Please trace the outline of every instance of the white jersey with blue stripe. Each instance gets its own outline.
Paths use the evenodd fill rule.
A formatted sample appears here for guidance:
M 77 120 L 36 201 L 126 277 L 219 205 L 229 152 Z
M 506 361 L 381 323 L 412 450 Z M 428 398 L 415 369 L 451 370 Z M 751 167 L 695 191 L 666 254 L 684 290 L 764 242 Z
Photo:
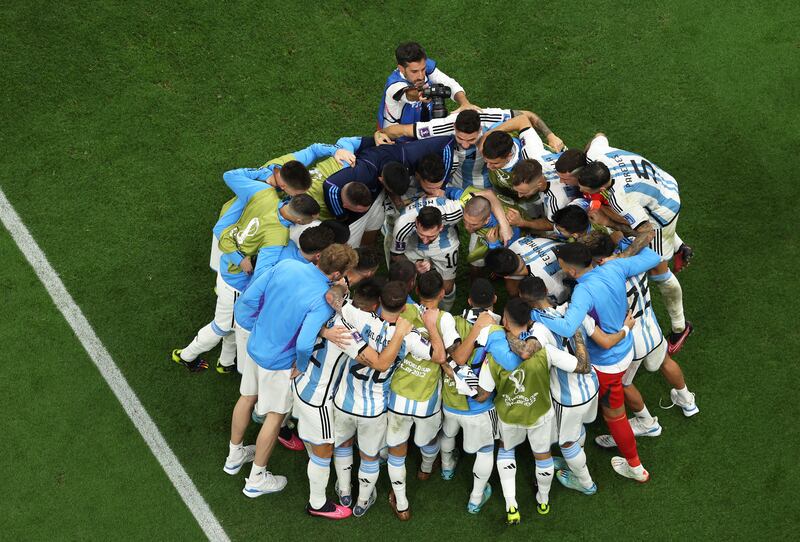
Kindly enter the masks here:
M 415 329 L 405 337 L 397 359 L 386 371 L 379 372 L 350 357 L 344 365 L 344 370 L 334 397 L 334 404 L 340 410 L 359 417 L 378 417 L 387 410 L 391 379 L 399 361 L 409 352 L 422 359 L 429 359 L 431 352 L 430 343 L 421 336 Z M 369 313 L 358 309 L 347 302 L 342 308 L 343 320 L 355 330 L 363 341 L 378 352 L 382 352 L 391 340 L 395 331 L 395 324 L 384 321 L 374 313 Z
M 656 165 L 637 154 L 632 152 L 610 147 L 606 136 L 600 136 L 593 140 L 587 152 L 589 159 L 603 162 L 609 169 L 613 182 L 612 187 L 604 192 L 611 205 L 615 207 L 614 197 L 622 193 L 626 194 L 628 204 L 637 205 L 644 209 L 653 224 L 657 227 L 667 226 L 678 216 L 681 206 L 678 185 L 674 178 Z M 614 208 L 622 215 L 628 210 L 622 198 L 618 198 L 619 209 Z
M 457 248 L 459 243 L 458 232 L 455 226 L 463 219 L 463 205 L 457 200 L 453 200 L 442 197 L 425 197 L 417 200 L 407 206 L 396 220 L 394 228 L 394 242 L 390 251 L 395 254 L 404 254 L 408 245 L 416 243 L 416 247 L 420 252 L 446 250 Z M 423 244 L 416 235 L 416 220 L 421 209 L 427 206 L 436 207 L 441 211 L 444 227 L 438 238 L 427 245 Z
M 587 403 L 598 393 L 599 383 L 594 367 L 588 374 L 582 374 L 564 371 L 556 366 L 551 366 L 550 373 L 550 389 L 553 400 L 564 406 L 577 406 Z M 571 338 L 562 337 L 552 332 L 543 323 L 535 322 L 530 333 L 543 345 L 548 344 L 568 353 L 575 355 L 574 345 Z M 554 316 L 563 315 L 567 305 L 563 305 L 557 309 L 552 308 L 542 310 Z M 588 316 L 584 318 L 584 323 L 592 318 Z
M 561 243 L 550 239 L 525 236 L 513 242 L 508 248 L 521 257 L 527 268 L 529 275 L 541 278 L 544 282 L 550 295 L 554 297 L 559 304 L 565 302 L 569 290 L 564 286 L 563 281 L 567 276 L 559 266 L 554 250 Z M 520 280 L 524 277 L 506 277 L 515 280 Z
M 320 407 L 332 401 L 341 372 L 347 361 L 358 356 L 368 345 L 357 331 L 340 317 L 336 316 L 326 325 L 330 327 L 337 325 L 343 325 L 349 329 L 353 338 L 350 345 L 344 350 L 325 339 L 319 337 L 313 348 L 306 371 L 294 379 L 295 388 L 300 399 L 311 406 Z

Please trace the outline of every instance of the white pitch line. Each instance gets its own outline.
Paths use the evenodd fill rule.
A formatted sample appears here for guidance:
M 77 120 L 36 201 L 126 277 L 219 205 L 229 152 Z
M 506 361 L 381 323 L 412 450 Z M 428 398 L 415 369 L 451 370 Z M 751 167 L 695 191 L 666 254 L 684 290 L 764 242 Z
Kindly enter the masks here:
M 229 538 L 208 505 L 149 415 L 109 353 L 76 303 L 0 187 L 0 219 L 18 246 L 71 328 L 132 421 L 203 531 L 211 541 L 229 542 Z

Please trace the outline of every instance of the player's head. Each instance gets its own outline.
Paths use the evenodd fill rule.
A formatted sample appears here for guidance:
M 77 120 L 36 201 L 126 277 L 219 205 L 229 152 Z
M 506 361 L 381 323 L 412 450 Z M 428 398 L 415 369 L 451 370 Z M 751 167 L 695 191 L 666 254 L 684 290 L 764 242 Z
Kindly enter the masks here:
M 469 292 L 468 299 L 469 306 L 474 309 L 491 309 L 496 301 L 497 299 L 494 288 L 491 282 L 484 278 L 478 278 L 472 282 Z
M 380 255 L 373 247 L 361 247 L 356 249 L 358 256 L 358 263 L 354 269 L 348 274 L 348 279 L 351 286 L 365 279 L 372 278 L 377 271 L 380 263 Z
M 515 333 L 527 328 L 530 321 L 530 315 L 531 309 L 527 302 L 517 296 L 509 300 L 505 307 L 503 319 L 503 324 L 506 330 Z
M 567 205 L 554 213 L 553 218 L 554 223 L 559 233 L 565 237 L 570 238 L 578 238 L 586 233 L 590 226 L 590 222 L 587 211 L 577 205 Z
M 381 288 L 375 280 L 371 279 L 365 279 L 357 284 L 353 289 L 353 305 L 364 311 L 371 312 L 375 312 L 379 306 L 381 293 Z
M 420 186 L 427 195 L 436 195 L 443 185 L 445 177 L 445 167 L 441 156 L 432 152 L 422 158 L 416 168 L 415 176 Z
M 321 252 L 318 264 L 319 269 L 333 281 L 341 279 L 347 271 L 355 267 L 358 261 L 358 256 L 355 250 L 350 246 L 343 244 L 332 244 Z
M 502 277 L 517 276 L 523 276 L 527 274 L 524 263 L 518 254 L 507 248 L 500 247 L 489 251 L 484 259 L 486 268 L 497 275 Z
M 320 225 L 330 229 L 334 234 L 334 243 L 345 244 L 349 239 L 350 235 L 350 231 L 348 227 L 342 223 L 333 219 L 329 219 L 322 222 Z
M 403 311 L 406 305 L 408 293 L 403 283 L 398 281 L 390 281 L 382 288 L 380 298 L 382 311 L 385 313 L 397 314 Z
M 402 196 L 407 192 L 410 185 L 410 175 L 407 167 L 400 162 L 394 161 L 387 163 L 383 168 L 382 173 L 379 180 L 388 192 L 396 196 Z
M 592 257 L 588 248 L 583 244 L 579 242 L 573 243 L 566 243 L 556 247 L 554 251 L 557 257 L 559 265 L 564 272 L 569 276 L 573 278 L 577 278 L 584 274 L 591 266 L 592 262 Z
M 302 193 L 292 197 L 288 204 L 281 208 L 281 215 L 288 220 L 295 224 L 303 225 L 311 223 L 320 214 L 320 206 L 312 197 L 304 193 Z
M 415 86 L 420 86 L 426 81 L 426 64 L 427 56 L 425 51 L 420 44 L 413 42 L 406 42 L 400 44 L 395 51 L 396 60 L 398 69 L 403 76 Z
M 417 292 L 419 293 L 421 301 L 440 301 L 444 296 L 445 292 L 443 279 L 440 273 L 434 269 L 420 274 L 417 280 Z
M 579 170 L 587 164 L 587 157 L 583 151 L 576 149 L 568 149 L 563 152 L 555 162 L 555 169 L 562 183 L 567 185 L 578 186 L 578 181 L 577 174 Z
M 606 165 L 601 162 L 596 161 L 588 164 L 579 170 L 577 177 L 580 190 L 585 193 L 592 194 L 598 193 L 604 189 L 610 187 L 611 183 L 610 171 Z
M 531 306 L 535 306 L 547 301 L 548 291 L 544 281 L 539 277 L 533 276 L 529 276 L 522 279 L 519 283 L 519 297 Z
M 512 187 L 518 198 L 522 199 L 531 198 L 541 191 L 545 190 L 547 185 L 547 181 L 544 175 L 541 163 L 534 159 L 525 159 L 520 161 L 513 167 L 511 175 Z
M 474 110 L 463 110 L 457 116 L 454 125 L 454 136 L 458 145 L 465 150 L 475 146 L 480 136 L 481 127 L 480 116 L 478 112 Z
M 405 285 L 407 295 L 411 293 L 414 290 L 417 276 L 416 266 L 409 259 L 398 259 L 400 260 L 393 261 L 389 269 L 389 281 L 398 281 Z
M 335 236 L 333 230 L 323 225 L 318 225 L 304 230 L 299 238 L 299 247 L 306 259 L 313 263 L 317 263 L 323 250 L 335 242 Z
M 441 211 L 437 207 L 425 206 L 419 212 L 416 221 L 416 230 L 417 236 L 422 244 L 427 245 L 431 243 L 437 239 L 444 228 Z
M 481 196 L 475 196 L 468 200 L 464 207 L 464 213 L 463 220 L 465 228 L 469 233 L 474 233 L 486 226 L 490 219 L 491 211 L 491 206 L 489 201 L 485 198 Z
M 372 203 L 372 194 L 367 186 L 358 182 L 348 182 L 342 189 L 342 200 L 344 208 L 355 213 L 366 213 L 369 209 Z
M 595 263 L 600 264 L 606 258 L 614 254 L 617 247 L 609 234 L 595 230 L 585 235 L 581 239 L 581 243 L 587 246 Z
M 514 146 L 512 137 L 507 133 L 499 131 L 494 131 L 487 136 L 484 140 L 482 152 L 487 168 L 491 170 L 495 170 L 503 168 L 512 158 Z
M 308 169 L 300 162 L 295 160 L 291 160 L 279 168 L 275 168 L 273 175 L 279 189 L 283 191 L 290 196 L 295 196 L 307 192 L 311 186 L 311 179 Z

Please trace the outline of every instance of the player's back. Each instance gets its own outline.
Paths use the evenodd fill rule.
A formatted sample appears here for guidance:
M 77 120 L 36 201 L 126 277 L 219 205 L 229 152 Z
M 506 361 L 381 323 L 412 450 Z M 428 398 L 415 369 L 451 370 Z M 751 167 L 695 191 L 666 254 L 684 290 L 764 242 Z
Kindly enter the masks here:
M 561 243 L 550 239 L 525 236 L 513 242 L 508 248 L 521 257 L 527 267 L 529 275 L 541 278 L 544 282 L 550 294 L 560 303 L 564 302 L 568 292 L 562 281 L 567 277 L 560 267 L 554 249 Z

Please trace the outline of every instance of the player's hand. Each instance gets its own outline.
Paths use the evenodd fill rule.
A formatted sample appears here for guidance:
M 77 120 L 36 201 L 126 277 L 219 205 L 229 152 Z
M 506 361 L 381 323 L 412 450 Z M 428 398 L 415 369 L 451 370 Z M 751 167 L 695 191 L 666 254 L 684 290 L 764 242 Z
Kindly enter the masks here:
M 405 91 L 406 99 L 411 102 L 422 101 L 427 101 L 422 99 L 421 98 L 421 89 L 414 86 L 409 86 Z
M 427 273 L 431 268 L 431 264 L 429 260 L 423 259 L 424 260 L 419 260 L 415 262 L 415 267 L 418 274 Z
M 499 230 L 498 229 L 498 225 L 487 230 L 486 235 L 486 239 L 491 243 L 495 243 L 499 240 L 500 236 Z
M 547 137 L 548 145 L 557 151 L 561 151 L 565 146 L 563 141 L 558 136 L 551 132 Z
M 387 135 L 383 131 L 379 130 L 374 133 L 374 141 L 377 146 L 389 144 L 394 144 L 395 142 Z
M 351 167 L 355 167 L 356 158 L 354 154 L 350 151 L 346 149 L 339 149 L 335 152 L 334 157 L 342 163 L 350 166 Z
M 465 103 L 460 105 L 457 109 L 450 113 L 450 115 L 456 115 L 462 111 L 467 110 L 474 110 L 478 112 L 483 112 L 481 107 L 471 103 L 469 101 L 465 101 Z
M 294 379 L 302 374 L 297 368 L 294 364 L 291 369 L 290 379 L 294 380 Z
M 427 308 L 422 315 L 422 319 L 424 324 L 427 329 L 434 329 L 439 315 L 439 309 L 435 309 Z
M 252 263 L 250 256 L 246 256 L 240 261 L 239 266 L 244 272 L 248 274 L 252 274 L 254 269 Z
M 495 320 L 491 313 L 488 311 L 483 311 L 478 317 L 473 327 L 477 327 L 478 329 L 482 329 L 494 324 Z
M 428 197 L 446 197 L 446 193 L 443 189 L 439 188 L 440 189 L 433 189 L 425 192 Z
M 608 227 L 613 226 L 608 216 L 603 212 L 602 207 L 596 209 L 591 207 L 588 213 L 589 219 L 592 223 Z
M 628 311 L 624 322 L 624 326 L 627 326 L 631 331 L 636 324 L 636 320 L 634 319 L 631 311 Z
M 395 325 L 395 336 L 399 335 L 403 337 L 407 336 L 413 328 L 413 326 L 411 322 L 402 317 L 399 317 Z
M 352 334 L 350 332 L 347 327 L 338 325 L 330 328 L 323 328 L 320 334 L 325 339 L 334 344 L 339 348 L 343 350 L 352 344 L 353 340 Z
M 521 214 L 518 210 L 512 208 L 508 208 L 505 213 L 507 220 L 511 226 L 524 226 L 524 221 Z

